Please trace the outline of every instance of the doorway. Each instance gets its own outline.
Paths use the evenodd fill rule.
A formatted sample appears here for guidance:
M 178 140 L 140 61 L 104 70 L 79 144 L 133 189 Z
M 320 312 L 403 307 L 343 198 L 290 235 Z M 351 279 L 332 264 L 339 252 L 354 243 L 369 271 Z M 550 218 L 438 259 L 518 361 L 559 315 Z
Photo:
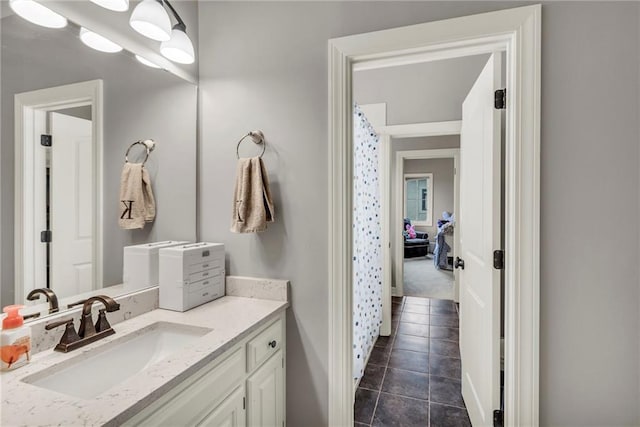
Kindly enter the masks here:
M 16 223 L 15 242 L 15 294 L 17 300 L 25 300 L 28 293 L 35 288 L 55 288 L 59 298 L 100 287 L 102 276 L 102 114 L 102 80 L 94 80 L 16 94 L 15 100 L 15 219 Z M 54 250 L 57 246 L 66 248 L 63 250 Z
M 459 200 L 459 148 L 427 149 L 403 151 L 396 151 L 395 168 L 395 200 L 390 201 L 396 209 L 394 228 L 403 228 L 402 233 L 394 234 L 395 246 L 394 269 L 396 273 L 393 295 L 431 298 L 458 301 L 458 274 L 453 268 L 453 260 L 457 254 L 458 242 L 458 235 L 455 231 Z M 407 180 L 413 176 L 426 173 L 431 182 L 426 182 L 426 193 L 432 195 L 424 201 L 426 205 L 431 205 L 431 209 L 426 209 L 429 221 L 414 221 L 418 216 L 407 211 Z M 459 147 L 459 131 L 450 135 L 449 140 Z M 411 233 L 406 231 L 409 224 L 414 228 L 417 246 Z M 425 250 L 420 249 L 421 240 L 427 240 Z
M 505 338 L 505 424 L 537 425 L 537 407 L 538 266 L 539 158 L 539 92 L 540 86 L 539 46 L 540 6 L 527 7 L 449 20 L 444 25 L 438 22 L 339 39 L 330 41 L 331 132 L 330 213 L 331 236 L 330 247 L 330 326 L 331 330 L 329 376 L 330 387 L 329 422 L 333 425 L 349 425 L 353 420 L 350 346 L 351 342 L 350 231 L 351 172 L 350 109 L 350 73 L 357 67 L 388 66 L 403 61 L 423 61 L 499 51 L 507 51 L 507 102 L 509 106 L 506 117 L 506 221 L 505 250 L 510 256 L 505 257 L 505 279 L 507 286 L 505 301 L 507 320 Z M 486 417 L 493 411 L 484 407 Z

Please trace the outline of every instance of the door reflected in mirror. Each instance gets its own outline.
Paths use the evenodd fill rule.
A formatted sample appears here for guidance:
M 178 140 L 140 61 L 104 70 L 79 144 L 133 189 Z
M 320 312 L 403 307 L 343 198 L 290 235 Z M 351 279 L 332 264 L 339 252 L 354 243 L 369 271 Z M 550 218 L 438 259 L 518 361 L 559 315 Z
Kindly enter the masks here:
M 100 196 L 102 185 L 102 176 L 94 165 L 102 165 L 102 136 L 100 132 L 102 120 L 102 80 L 87 82 L 15 94 L 16 157 L 15 172 L 16 218 L 23 218 L 22 227 L 16 228 L 16 295 L 27 295 L 35 289 L 51 289 L 59 299 L 96 289 L 102 269 L 101 244 L 101 222 L 95 213 L 102 209 Z

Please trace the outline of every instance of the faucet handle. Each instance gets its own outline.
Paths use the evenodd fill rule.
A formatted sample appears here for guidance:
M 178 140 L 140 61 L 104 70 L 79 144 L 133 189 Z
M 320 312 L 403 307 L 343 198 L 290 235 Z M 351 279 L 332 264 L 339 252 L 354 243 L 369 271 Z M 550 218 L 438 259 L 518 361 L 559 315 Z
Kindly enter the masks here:
M 66 318 L 58 321 L 47 324 L 45 327 L 46 330 L 50 330 L 60 326 L 65 325 L 65 331 L 62 336 L 59 343 L 56 345 L 55 350 L 65 352 L 69 351 L 68 346 L 73 343 L 78 341 L 81 339 L 76 331 L 74 326 L 74 322 L 73 318 Z
M 97 333 L 98 333 L 111 329 L 111 326 L 108 321 L 106 315 L 106 309 L 100 309 L 98 319 L 95 325 L 95 329 Z
M 72 318 L 66 318 L 58 321 L 52 322 L 44 326 L 46 330 L 50 330 L 58 327 L 64 325 L 70 324 L 73 326 L 74 319 Z

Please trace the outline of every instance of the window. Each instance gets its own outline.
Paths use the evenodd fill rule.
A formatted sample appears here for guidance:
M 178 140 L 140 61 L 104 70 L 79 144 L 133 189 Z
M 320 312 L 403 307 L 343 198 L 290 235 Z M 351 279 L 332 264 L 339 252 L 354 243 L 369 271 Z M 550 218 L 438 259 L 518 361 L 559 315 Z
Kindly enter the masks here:
M 427 174 L 409 174 L 405 175 L 405 203 L 404 216 L 410 219 L 413 225 L 432 226 L 433 183 L 433 175 L 429 173 Z

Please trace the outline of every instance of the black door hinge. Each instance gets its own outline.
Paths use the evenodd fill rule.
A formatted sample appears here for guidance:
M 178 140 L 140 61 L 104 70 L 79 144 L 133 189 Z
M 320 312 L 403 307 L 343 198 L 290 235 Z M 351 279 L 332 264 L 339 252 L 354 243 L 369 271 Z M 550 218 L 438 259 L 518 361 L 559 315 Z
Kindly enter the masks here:
M 494 105 L 495 109 L 505 109 L 506 107 L 506 88 L 504 89 L 499 89 L 495 91 L 494 96 Z
M 42 134 L 41 137 L 40 142 L 42 146 L 47 147 L 51 147 L 52 145 L 52 135 Z
M 495 250 L 493 254 L 493 267 L 496 269 L 500 270 L 504 269 L 504 251 L 502 250 Z
M 496 427 L 503 427 L 503 411 L 501 410 L 494 410 L 493 415 L 493 426 Z
M 247 398 L 243 397 L 243 410 L 246 409 L 246 399 Z
M 43 230 L 45 231 L 41 231 L 40 238 L 42 243 L 50 243 L 52 240 L 52 234 L 51 230 Z

